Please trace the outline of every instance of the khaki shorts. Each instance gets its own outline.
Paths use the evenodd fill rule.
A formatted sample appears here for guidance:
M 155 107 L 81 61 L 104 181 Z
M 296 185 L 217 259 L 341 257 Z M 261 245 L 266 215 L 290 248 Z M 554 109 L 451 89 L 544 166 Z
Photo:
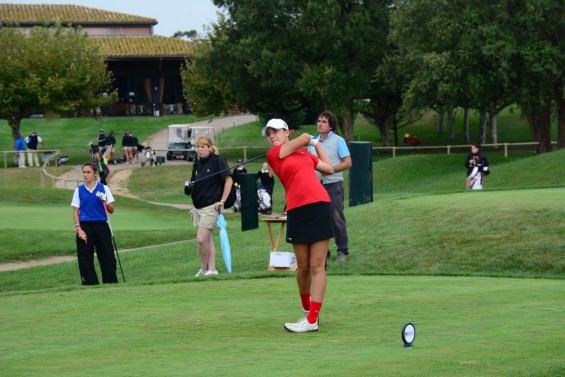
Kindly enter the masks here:
M 216 228 L 218 213 L 215 208 L 215 204 L 199 209 L 194 208 L 191 212 L 194 227 L 201 227 L 213 230 Z

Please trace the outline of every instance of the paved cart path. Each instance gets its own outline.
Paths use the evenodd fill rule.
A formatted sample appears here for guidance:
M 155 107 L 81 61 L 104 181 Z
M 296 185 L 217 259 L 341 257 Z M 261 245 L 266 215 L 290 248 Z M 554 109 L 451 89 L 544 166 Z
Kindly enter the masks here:
M 109 179 L 113 194 L 129 197 L 136 199 L 141 199 L 127 191 L 127 181 L 131 174 L 131 170 L 142 167 L 140 163 L 122 164 L 110 165 L 110 169 L 112 174 Z M 216 135 L 227 129 L 256 121 L 257 117 L 251 114 L 245 114 L 241 115 L 231 116 L 220 118 L 215 118 L 209 121 L 194 122 L 193 125 L 206 125 L 215 127 Z M 55 181 L 55 187 L 74 190 L 82 181 L 82 175 L 81 166 L 77 165 L 71 170 L 58 177 L 64 179 Z M 163 150 L 167 149 L 168 143 L 168 129 L 166 128 L 155 133 L 147 140 L 142 142 L 149 145 L 155 150 Z M 166 164 L 186 164 L 186 161 L 178 160 L 166 161 Z M 147 166 L 144 168 L 152 168 Z

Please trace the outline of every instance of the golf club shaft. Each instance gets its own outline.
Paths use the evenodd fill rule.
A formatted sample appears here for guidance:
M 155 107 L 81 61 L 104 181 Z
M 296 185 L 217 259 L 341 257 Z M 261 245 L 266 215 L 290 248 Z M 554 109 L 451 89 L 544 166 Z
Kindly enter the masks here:
M 244 165 L 248 163 L 265 157 L 267 155 L 265 154 L 248 160 L 231 167 L 229 167 L 220 171 L 219 171 L 207 176 L 200 179 L 196 179 L 190 183 L 193 184 L 197 182 L 202 181 L 209 178 L 217 175 L 227 171 L 231 171 L 234 168 L 238 166 Z
M 114 235 L 109 216 L 109 211 L 108 213 L 106 202 L 102 200 L 107 217 L 107 223 L 110 229 L 112 239 L 114 248 L 120 269 L 124 284 L 126 282 L 124 273 L 118 251 Z
M 112 239 L 115 251 L 120 269 L 122 277 L 124 283 L 126 282 L 123 269 L 121 263 L 120 257 L 119 256 L 118 249 L 116 243 L 115 238 L 112 234 Z

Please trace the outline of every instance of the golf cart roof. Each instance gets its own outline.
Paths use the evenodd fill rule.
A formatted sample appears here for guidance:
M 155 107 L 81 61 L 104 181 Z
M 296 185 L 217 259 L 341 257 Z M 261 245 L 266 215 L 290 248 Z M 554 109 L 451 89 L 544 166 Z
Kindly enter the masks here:
M 183 124 L 172 124 L 174 125 L 169 125 L 168 128 L 184 128 L 189 127 L 193 129 L 206 129 L 215 128 L 212 126 L 201 125 Z

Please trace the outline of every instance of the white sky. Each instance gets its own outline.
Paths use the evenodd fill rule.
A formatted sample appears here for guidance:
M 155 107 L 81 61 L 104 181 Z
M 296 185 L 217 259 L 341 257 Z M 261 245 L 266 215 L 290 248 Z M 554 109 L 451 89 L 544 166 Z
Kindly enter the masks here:
M 86 6 L 103 10 L 112 11 L 146 17 L 154 18 L 159 22 L 154 28 L 154 34 L 166 36 L 171 36 L 177 31 L 195 30 L 200 33 L 204 30 L 204 26 L 216 21 L 217 17 L 216 12 L 220 10 L 214 6 L 212 0 L 44 0 L 40 1 L 10 0 L 0 0 L 0 3 L 37 4 L 70 4 Z

